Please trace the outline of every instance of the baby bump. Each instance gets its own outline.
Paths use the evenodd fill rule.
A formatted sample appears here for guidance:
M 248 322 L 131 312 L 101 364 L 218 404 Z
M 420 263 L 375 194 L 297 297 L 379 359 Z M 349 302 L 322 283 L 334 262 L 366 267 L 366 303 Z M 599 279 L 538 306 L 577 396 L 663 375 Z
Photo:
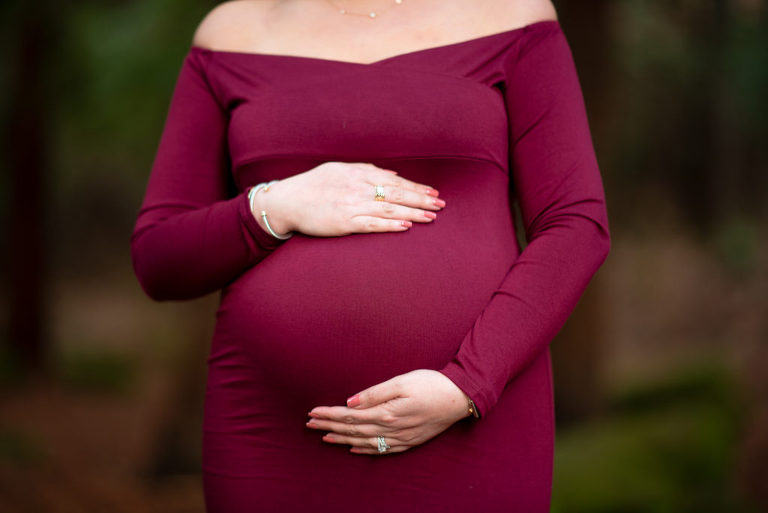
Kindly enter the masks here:
M 358 233 L 340 237 L 313 237 L 298 233 L 224 289 L 217 317 L 216 336 L 220 343 L 234 344 L 258 371 L 270 374 L 272 379 L 296 389 L 298 383 L 304 383 L 309 394 L 313 388 L 354 390 L 417 368 L 440 368 L 452 357 L 513 262 L 518 252 L 511 220 L 503 175 L 496 170 L 483 169 L 482 174 L 494 173 L 491 180 L 480 180 L 472 188 L 460 187 L 458 180 L 431 181 L 447 204 L 433 223 L 416 223 L 406 232 Z

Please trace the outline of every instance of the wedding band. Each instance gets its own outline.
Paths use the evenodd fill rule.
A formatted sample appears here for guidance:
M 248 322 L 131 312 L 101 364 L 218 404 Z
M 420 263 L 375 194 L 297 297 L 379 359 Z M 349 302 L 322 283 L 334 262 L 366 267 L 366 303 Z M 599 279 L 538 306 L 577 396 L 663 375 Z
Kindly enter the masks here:
M 377 436 L 378 444 L 378 452 L 381 453 L 385 453 L 391 446 L 387 444 L 383 436 L 379 435 Z
M 383 201 L 385 200 L 384 189 L 383 185 L 375 185 L 376 192 L 375 196 L 375 200 L 378 201 Z

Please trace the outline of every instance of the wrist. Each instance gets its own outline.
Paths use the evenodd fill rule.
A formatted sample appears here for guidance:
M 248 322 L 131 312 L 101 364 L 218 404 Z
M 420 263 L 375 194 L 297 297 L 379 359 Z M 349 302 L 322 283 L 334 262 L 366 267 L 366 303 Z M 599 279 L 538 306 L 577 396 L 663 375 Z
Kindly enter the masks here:
M 457 395 L 458 399 L 456 409 L 457 420 L 462 420 L 468 417 L 472 417 L 472 411 L 470 407 L 471 400 L 467 394 L 461 389 L 457 386 L 458 393 Z
M 454 382 L 454 381 L 441 371 L 436 371 L 449 383 L 451 384 L 456 394 L 457 400 L 453 401 L 454 403 L 458 403 L 455 408 L 457 419 L 460 420 L 469 417 L 479 418 L 479 414 L 473 401 L 465 391 Z
M 473 400 L 467 396 L 468 405 L 468 409 L 467 416 L 470 416 L 475 418 L 479 418 L 479 413 L 475 404 Z
M 474 401 L 470 398 L 468 394 L 462 390 L 461 390 L 464 401 L 465 407 L 463 418 L 472 417 L 479 418 L 479 414 Z
M 266 213 L 269 226 L 273 231 L 280 235 L 285 235 L 294 231 L 294 226 L 289 216 L 290 209 L 285 207 L 285 188 L 282 181 L 277 181 L 269 186 L 267 190 L 263 187 L 254 193 L 251 204 L 251 212 L 259 225 L 263 230 L 269 232 L 269 230 L 261 214 L 262 210 Z

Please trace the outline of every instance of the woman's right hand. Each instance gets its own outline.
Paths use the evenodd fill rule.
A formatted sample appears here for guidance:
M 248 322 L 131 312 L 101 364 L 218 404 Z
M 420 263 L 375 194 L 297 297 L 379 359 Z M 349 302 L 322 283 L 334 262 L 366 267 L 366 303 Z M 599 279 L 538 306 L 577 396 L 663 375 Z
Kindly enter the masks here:
M 271 186 L 266 193 L 262 188 L 254 197 L 254 213 L 260 225 L 264 222 L 258 213 L 263 209 L 273 230 L 280 234 L 295 231 L 314 236 L 341 236 L 353 233 L 402 231 L 409 229 L 412 222 L 431 222 L 436 216 L 433 211 L 440 210 L 446 203 L 437 197 L 438 192 L 427 185 L 417 183 L 398 176 L 396 172 L 378 167 L 369 163 L 351 163 L 330 161 L 326 162 L 307 171 L 281 180 Z M 377 184 L 384 186 L 385 201 L 375 201 L 375 188 Z

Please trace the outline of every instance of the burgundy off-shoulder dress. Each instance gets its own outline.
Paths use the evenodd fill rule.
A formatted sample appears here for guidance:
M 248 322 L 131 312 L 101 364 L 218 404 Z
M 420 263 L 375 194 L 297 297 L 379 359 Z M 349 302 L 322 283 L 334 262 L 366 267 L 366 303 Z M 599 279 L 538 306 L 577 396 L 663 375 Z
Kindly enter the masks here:
M 609 252 L 610 240 L 604 191 L 570 47 L 558 21 L 545 20 L 512 30 L 363 63 L 311 57 L 190 48 L 182 64 L 131 242 L 134 269 L 144 291 L 154 300 L 182 300 L 222 291 L 209 357 L 203 428 L 202 469 L 206 505 L 209 512 L 543 512 L 549 510 L 553 462 L 554 416 L 549 345 Z M 327 161 L 369 162 L 438 189 L 446 204 L 432 223 L 415 223 L 406 231 L 317 238 L 299 233 L 283 242 L 262 229 L 248 209 L 247 189 L 254 184 L 299 174 Z M 482 417 L 462 419 L 431 440 L 398 454 L 364 455 L 349 453 L 350 446 L 322 442 L 323 431 L 306 428 L 307 412 L 316 406 L 344 405 L 349 395 L 420 367 L 441 371 L 473 399 Z M 513 201 L 519 202 L 527 244 L 522 251 L 515 232 Z

